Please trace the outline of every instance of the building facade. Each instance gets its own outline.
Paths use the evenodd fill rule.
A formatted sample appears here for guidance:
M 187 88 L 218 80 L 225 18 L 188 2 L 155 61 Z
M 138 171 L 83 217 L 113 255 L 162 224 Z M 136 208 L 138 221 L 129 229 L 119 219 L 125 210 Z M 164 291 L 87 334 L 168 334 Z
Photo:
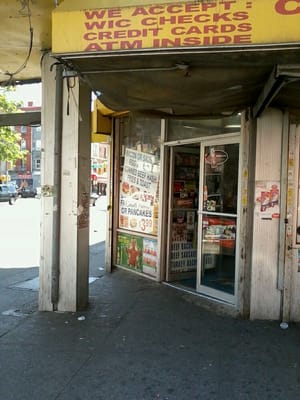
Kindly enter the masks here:
M 21 134 L 21 141 L 20 145 L 22 150 L 27 150 L 27 156 L 22 160 L 16 160 L 15 165 L 12 165 L 10 170 L 8 171 L 11 181 L 15 181 L 18 187 L 31 187 L 35 189 L 41 186 L 41 172 L 40 168 L 41 152 L 41 125 L 23 125 L 21 126 L 15 126 L 14 129 Z M 27 105 L 20 108 L 22 112 L 38 111 L 42 110 L 40 106 L 34 106 L 33 102 L 29 101 Z
M 40 277 L 40 310 L 74 310 L 87 306 L 88 299 L 88 242 L 90 151 L 90 114 L 91 92 L 97 95 L 99 103 L 97 134 L 110 134 L 110 152 L 107 187 L 109 198 L 106 262 L 107 270 L 122 268 L 195 295 L 205 296 L 212 304 L 221 302 L 242 317 L 300 321 L 300 246 L 298 205 L 300 110 L 299 85 L 300 72 L 298 62 L 300 51 L 299 21 L 300 9 L 293 1 L 263 0 L 258 3 L 241 1 L 153 2 L 131 0 L 121 5 L 117 1 L 85 2 L 84 6 L 67 0 L 53 12 L 52 53 L 43 57 L 43 131 L 42 184 L 43 232 Z M 269 30 L 265 29 L 267 14 Z M 57 66 L 52 69 L 53 57 Z

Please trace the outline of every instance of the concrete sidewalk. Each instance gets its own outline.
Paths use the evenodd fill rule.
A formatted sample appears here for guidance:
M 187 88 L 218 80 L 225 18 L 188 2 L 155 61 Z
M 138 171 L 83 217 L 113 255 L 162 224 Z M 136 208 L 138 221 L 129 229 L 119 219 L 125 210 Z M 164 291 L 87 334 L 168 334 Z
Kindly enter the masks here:
M 213 312 L 203 306 L 203 302 L 192 296 L 121 270 L 107 275 L 96 267 L 99 272 L 98 278 L 90 284 L 90 308 L 84 313 L 43 313 L 37 311 L 37 291 L 17 288 L 16 284 L 18 272 L 29 277 L 36 277 L 36 269 L 11 272 L 11 278 L 1 269 L 0 356 L 0 400 L 193 400 L 278 399 L 290 400 L 300 399 L 300 326 L 292 323 L 287 331 L 280 329 L 278 322 L 246 321 Z M 14 310 L 19 312 L 2 314 L 6 310 Z

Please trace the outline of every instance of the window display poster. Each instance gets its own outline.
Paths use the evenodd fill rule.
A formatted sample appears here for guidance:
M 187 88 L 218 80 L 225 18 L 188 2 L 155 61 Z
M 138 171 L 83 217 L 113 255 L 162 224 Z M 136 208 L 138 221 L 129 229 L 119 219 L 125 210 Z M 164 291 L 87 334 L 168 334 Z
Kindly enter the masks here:
M 211 147 L 213 146 L 207 146 L 205 149 L 205 173 L 208 174 L 218 174 L 223 173 L 224 169 L 224 164 L 229 160 L 229 156 L 227 152 L 222 149 L 218 148 L 222 146 Z
M 144 238 L 143 241 L 143 262 L 142 260 L 143 268 L 143 273 L 154 276 L 156 276 L 157 268 L 157 242 L 156 240 Z
M 280 196 L 280 182 L 257 181 L 256 184 L 255 196 L 256 202 L 256 209 L 258 212 L 261 219 L 268 220 L 278 219 L 280 216 L 280 206 L 279 202 Z
M 156 276 L 157 268 L 157 241 L 152 239 L 144 238 L 124 233 L 118 233 L 117 250 L 117 259 L 116 261 L 117 265 L 135 270 L 149 275 Z
M 159 173 L 159 169 L 156 163 L 154 155 L 133 150 L 127 148 L 125 152 L 125 158 L 122 178 L 120 192 L 120 199 L 119 222 L 120 228 L 129 229 L 138 232 L 151 234 L 154 230 L 154 207 L 158 185 Z
M 197 248 L 194 247 L 193 242 L 189 241 L 189 240 L 186 234 L 185 239 L 177 242 L 172 242 L 170 256 L 170 270 L 173 272 L 184 272 L 195 271 L 197 267 Z
M 176 211 L 174 214 L 174 219 L 172 225 L 172 239 L 170 255 L 170 270 L 173 272 L 183 272 L 194 271 L 197 267 L 197 225 L 195 219 L 195 212 Z

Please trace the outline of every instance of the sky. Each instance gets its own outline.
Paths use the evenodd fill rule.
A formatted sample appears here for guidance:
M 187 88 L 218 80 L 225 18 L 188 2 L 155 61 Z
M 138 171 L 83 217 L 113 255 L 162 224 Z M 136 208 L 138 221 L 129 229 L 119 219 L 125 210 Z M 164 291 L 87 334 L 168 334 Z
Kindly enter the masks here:
M 18 101 L 22 101 L 24 106 L 26 106 L 27 105 L 29 101 L 33 101 L 33 105 L 36 106 L 41 106 L 41 85 L 40 83 L 38 84 L 22 85 L 18 85 L 16 86 L 16 90 L 8 95 L 7 96 L 10 100 L 18 102 Z
M 42 104 L 42 89 L 41 82 L 37 84 L 21 85 L 17 85 L 14 91 L 6 95 L 7 96 L 9 100 L 15 101 L 17 102 L 22 101 L 24 106 L 28 106 L 27 105 L 29 101 L 33 101 L 33 105 L 36 106 L 41 106 Z M 94 94 L 93 93 L 92 97 L 93 101 L 95 98 Z

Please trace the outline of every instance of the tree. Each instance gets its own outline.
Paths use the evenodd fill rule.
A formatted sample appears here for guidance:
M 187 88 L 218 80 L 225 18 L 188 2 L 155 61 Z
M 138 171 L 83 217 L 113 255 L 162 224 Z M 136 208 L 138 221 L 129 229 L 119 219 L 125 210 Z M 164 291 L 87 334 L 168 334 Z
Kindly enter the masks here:
M 12 127 L 6 126 L 0 126 L 0 161 L 15 163 L 16 160 L 25 158 L 28 151 L 20 148 L 21 137 L 20 133 L 16 132 Z M 0 96 L 0 113 L 13 113 L 18 112 L 21 105 L 21 103 L 17 103 L 8 100 L 6 94 L 13 89 L 9 88 L 1 89 Z

